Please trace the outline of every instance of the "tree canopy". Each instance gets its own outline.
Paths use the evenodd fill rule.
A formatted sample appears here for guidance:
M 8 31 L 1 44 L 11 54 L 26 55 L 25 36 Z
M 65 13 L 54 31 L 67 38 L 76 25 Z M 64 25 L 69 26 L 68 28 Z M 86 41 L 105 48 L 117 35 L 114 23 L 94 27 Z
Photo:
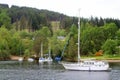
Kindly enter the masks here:
M 78 38 L 77 40 L 78 34 L 78 18 L 69 16 L 56 12 L 45 10 L 39 10 L 34 8 L 13 6 L 10 9 L 7 5 L 3 4 L 0 4 L 0 59 L 6 59 L 11 55 L 23 56 L 27 57 L 34 56 L 32 55 L 40 56 L 40 45 L 43 44 L 43 53 L 47 55 L 49 46 L 51 47 L 52 57 L 59 56 L 61 56 L 61 54 L 63 50 L 67 43 L 67 46 L 64 51 L 63 58 L 74 59 L 76 59 L 77 53 L 77 48 Z M 106 18 L 105 19 L 101 17 L 100 18 L 91 16 L 93 17 L 88 19 L 86 18 L 81 18 L 80 27 L 81 25 L 80 32 L 80 49 L 81 55 L 86 56 L 94 56 L 97 51 L 102 50 L 104 51 L 103 55 L 105 54 L 110 55 L 119 54 L 120 36 L 120 19 Z

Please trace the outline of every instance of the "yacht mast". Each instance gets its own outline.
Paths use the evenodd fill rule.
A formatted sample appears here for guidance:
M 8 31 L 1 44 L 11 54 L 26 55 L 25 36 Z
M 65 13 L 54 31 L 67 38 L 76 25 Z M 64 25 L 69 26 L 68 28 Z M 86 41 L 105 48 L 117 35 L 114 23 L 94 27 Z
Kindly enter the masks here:
M 41 41 L 41 57 L 43 57 L 43 43 Z
M 49 44 L 49 52 L 48 56 L 50 59 L 51 55 L 51 48 Z
M 80 10 L 79 8 L 79 12 L 78 21 L 78 64 L 80 61 Z

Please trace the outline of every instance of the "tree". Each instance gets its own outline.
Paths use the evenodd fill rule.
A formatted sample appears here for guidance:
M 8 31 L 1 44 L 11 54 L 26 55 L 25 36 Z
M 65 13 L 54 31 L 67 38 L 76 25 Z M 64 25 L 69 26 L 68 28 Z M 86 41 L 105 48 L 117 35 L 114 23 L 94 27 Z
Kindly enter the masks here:
M 51 43 L 52 54 L 54 57 L 57 56 L 61 56 L 62 51 L 63 47 L 64 46 L 60 46 L 63 45 L 62 41 L 58 40 L 57 35 L 53 35 L 53 38 L 52 36 L 50 41 Z
M 75 61 L 77 56 L 78 51 L 77 48 L 77 43 L 75 41 L 74 37 L 71 37 L 69 41 L 69 43 L 65 52 L 64 57 L 69 60 Z
M 120 28 L 116 33 L 115 39 L 117 40 L 119 46 L 120 44 Z
M 3 10 L 0 14 L 0 26 L 4 25 L 7 29 L 10 29 L 10 22 L 11 22 L 10 18 L 7 13 L 7 11 Z
M 96 52 L 100 50 L 102 45 L 105 41 L 103 29 L 100 27 L 89 27 L 85 29 L 81 34 L 81 53 L 84 55 L 92 55 Z
M 75 61 L 77 54 L 77 50 L 78 52 L 77 47 L 77 42 L 78 44 L 77 38 L 78 34 L 77 36 L 78 31 L 78 27 L 77 29 L 76 25 L 73 24 L 70 29 L 69 33 L 66 37 L 66 42 L 65 40 L 63 50 L 65 48 L 64 55 L 65 59 L 72 60 L 74 59 Z M 65 46 L 66 46 L 67 47 L 65 47 Z
M 51 33 L 48 27 L 42 27 L 42 29 L 40 29 L 40 30 L 35 32 L 34 42 L 34 46 L 33 47 L 35 51 L 36 55 L 39 55 L 41 45 L 40 47 L 40 45 L 43 43 L 43 48 L 44 46 L 43 50 L 44 48 L 44 53 L 46 53 L 46 47 L 48 50 L 48 39 L 51 35 Z
M 104 20 L 102 18 L 101 16 L 99 22 L 97 26 L 103 26 L 104 24 Z
M 53 34 L 56 34 L 58 36 L 65 36 L 66 34 L 66 33 L 65 29 L 59 29 Z
M 103 27 L 104 37 L 105 35 L 106 40 L 109 39 L 114 39 L 117 29 L 118 30 L 117 26 L 113 23 L 108 23 L 110 24 L 105 24 Z
M 22 16 L 20 19 L 20 31 L 23 30 L 30 28 L 28 26 L 28 21 L 25 16 Z
M 102 49 L 104 52 L 104 53 L 108 55 L 108 54 L 111 55 L 115 54 L 116 52 L 117 43 L 116 40 L 108 39 L 107 39 L 105 43 L 102 45 Z
M 6 59 L 4 60 L 9 59 L 10 53 L 10 47 L 9 47 L 11 39 L 11 36 L 9 32 L 6 28 L 2 27 L 0 29 L 0 59 L 2 60 Z

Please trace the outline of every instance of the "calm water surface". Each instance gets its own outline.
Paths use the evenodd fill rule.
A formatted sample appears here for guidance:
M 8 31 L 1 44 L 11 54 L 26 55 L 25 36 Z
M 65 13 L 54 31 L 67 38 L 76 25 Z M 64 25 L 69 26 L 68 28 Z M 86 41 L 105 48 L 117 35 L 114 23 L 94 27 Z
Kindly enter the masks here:
M 22 63 L 15 61 L 0 61 L 0 80 L 120 80 L 120 63 L 110 63 L 110 65 L 112 69 L 112 71 L 110 72 L 95 72 L 79 71 L 68 71 L 63 68 L 63 66 L 57 63 L 48 64 L 48 63 L 43 64 L 39 64 L 34 62 L 35 63 L 24 62 L 20 62 Z

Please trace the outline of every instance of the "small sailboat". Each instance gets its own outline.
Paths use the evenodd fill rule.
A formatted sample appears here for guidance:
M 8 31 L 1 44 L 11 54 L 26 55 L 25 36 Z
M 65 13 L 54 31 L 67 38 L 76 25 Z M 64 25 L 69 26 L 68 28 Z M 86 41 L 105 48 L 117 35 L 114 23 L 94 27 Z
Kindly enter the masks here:
M 41 57 L 39 59 L 39 63 L 48 62 L 49 63 L 53 61 L 53 59 L 51 57 L 51 51 L 49 46 L 49 52 L 48 57 L 44 58 L 43 57 L 43 44 L 41 44 Z
M 23 57 L 21 57 L 17 60 L 21 62 L 23 61 Z
M 19 62 L 22 62 L 23 61 L 23 57 L 21 57 L 21 47 L 20 50 L 20 57 L 18 59 Z
M 41 57 L 39 59 L 39 63 L 45 62 L 45 58 L 43 58 L 43 44 L 41 42 Z
M 35 60 L 32 58 L 28 58 L 28 62 L 33 62 Z
M 106 71 L 110 69 L 109 66 L 108 62 L 104 61 L 90 60 L 92 59 L 85 60 L 81 60 L 80 57 L 80 16 L 78 19 L 78 62 L 74 63 L 63 63 L 62 61 L 62 65 L 63 65 L 65 69 L 69 70 L 73 70 L 84 71 Z
M 52 62 L 53 60 L 51 57 L 51 50 L 49 46 L 49 49 L 48 58 L 45 59 L 46 62 Z

